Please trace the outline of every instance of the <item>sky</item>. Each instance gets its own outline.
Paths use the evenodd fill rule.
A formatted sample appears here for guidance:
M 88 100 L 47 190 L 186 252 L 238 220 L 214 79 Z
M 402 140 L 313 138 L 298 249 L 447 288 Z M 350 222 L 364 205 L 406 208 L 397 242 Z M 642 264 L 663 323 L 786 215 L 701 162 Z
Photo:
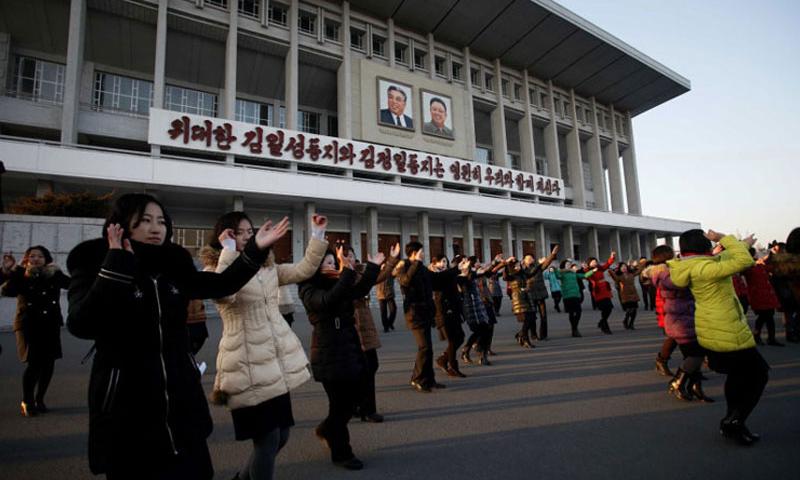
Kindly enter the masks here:
M 800 1 L 687 0 L 555 0 L 560 4 L 691 81 L 691 91 L 635 117 L 633 125 L 643 211 L 643 215 L 697 221 L 705 228 L 741 235 L 754 233 L 763 245 L 774 239 L 784 240 L 792 229 L 800 225 L 800 58 Z

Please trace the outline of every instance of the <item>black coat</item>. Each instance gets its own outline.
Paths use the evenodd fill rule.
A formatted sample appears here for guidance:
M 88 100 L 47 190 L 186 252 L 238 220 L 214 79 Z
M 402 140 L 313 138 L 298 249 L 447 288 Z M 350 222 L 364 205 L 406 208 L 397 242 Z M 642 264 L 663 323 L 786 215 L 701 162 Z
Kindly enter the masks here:
M 457 275 L 457 267 L 439 272 L 432 272 L 419 261 L 410 262 L 406 260 L 397 276 L 403 295 L 403 306 L 407 327 L 411 329 L 428 328 L 432 326 L 436 312 L 436 308 L 433 298 L 433 290 L 440 291 L 445 289 L 447 284 L 454 281 L 454 271 Z
M 355 313 L 354 300 L 363 298 L 374 285 L 379 272 L 379 266 L 369 262 L 356 284 L 356 272 L 351 269 L 344 269 L 338 279 L 328 278 L 318 273 L 310 279 L 299 284 L 299 296 L 307 312 L 308 318 L 313 327 L 310 355 L 310 361 L 314 379 L 321 382 L 346 381 L 354 381 L 359 380 L 365 367 L 365 360 L 355 322 Z
M 70 332 L 80 338 L 94 340 L 96 349 L 89 385 L 89 459 L 91 471 L 96 474 L 110 471 L 120 473 L 161 471 L 178 451 L 205 441 L 212 430 L 212 423 L 198 370 L 189 349 L 186 322 L 189 299 L 222 297 L 235 293 L 254 275 L 266 258 L 266 252 L 259 251 L 252 240 L 234 263 L 221 274 L 197 271 L 188 252 L 181 247 L 170 243 L 160 246 L 135 244 L 136 255 L 120 249 L 109 250 L 104 238 L 81 243 L 70 253 L 67 264 L 72 277 L 69 293 L 69 312 L 67 322 Z
M 63 357 L 60 336 L 63 320 L 60 304 L 60 291 L 69 287 L 70 278 L 53 265 L 40 268 L 32 268 L 27 276 L 24 268 L 19 267 L 11 272 L 2 288 L 3 296 L 17 296 L 17 306 L 13 329 L 16 335 L 18 355 L 21 362 L 47 361 Z
M 458 272 L 456 269 L 445 270 L 445 276 L 441 280 L 441 289 L 433 292 L 433 297 L 435 308 L 435 323 L 437 328 L 444 328 L 446 323 L 458 325 L 462 322 L 461 309 L 462 311 L 462 302 L 461 297 L 456 280 Z

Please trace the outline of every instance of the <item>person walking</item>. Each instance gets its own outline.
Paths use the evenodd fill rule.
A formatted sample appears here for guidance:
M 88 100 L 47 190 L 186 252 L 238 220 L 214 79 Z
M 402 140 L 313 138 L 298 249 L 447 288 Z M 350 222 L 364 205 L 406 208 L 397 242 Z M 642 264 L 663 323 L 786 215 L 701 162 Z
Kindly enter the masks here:
M 162 204 L 150 194 L 124 194 L 117 199 L 105 223 L 102 238 L 81 243 L 70 252 L 67 263 L 70 275 L 68 329 L 76 337 L 95 341 L 95 352 L 89 386 L 89 467 L 94 474 L 105 473 L 110 480 L 129 479 L 212 479 L 213 469 L 207 443 L 213 425 L 195 361 L 189 350 L 186 324 L 188 303 L 192 299 L 221 298 L 239 291 L 257 272 L 266 259 L 269 248 L 287 232 L 289 223 L 286 217 L 275 225 L 268 221 L 255 232 L 238 257 L 223 273 L 198 272 L 188 251 L 172 242 L 172 223 Z
M 20 266 L 15 265 L 15 259 L 10 255 L 5 258 L 2 267 L 2 296 L 17 297 L 17 305 L 13 328 L 16 337 L 18 357 L 26 366 L 22 379 L 23 395 L 20 405 L 21 414 L 27 418 L 49 411 L 44 400 L 54 372 L 55 361 L 63 357 L 60 337 L 63 320 L 60 304 L 61 290 L 69 287 L 70 279 L 54 262 L 51 254 L 45 246 L 37 245 L 26 249 Z
M 354 455 L 350 442 L 350 437 L 347 425 L 358 402 L 366 367 L 366 361 L 356 327 L 354 300 L 365 296 L 375 283 L 384 256 L 380 253 L 368 258 L 368 262 L 358 283 L 354 259 L 349 259 L 340 245 L 336 250 L 327 252 L 314 276 L 299 285 L 299 295 L 307 312 L 309 321 L 313 327 L 310 354 L 311 365 L 314 379 L 322 384 L 328 398 L 328 416 L 315 428 L 315 434 L 330 451 L 332 463 L 349 470 L 360 470 L 365 465 Z
M 244 480 L 273 479 L 277 454 L 287 443 L 294 421 L 290 393 L 310 379 L 307 367 L 308 361 L 300 341 L 281 311 L 281 289 L 302 281 L 314 274 L 328 245 L 324 239 L 327 218 L 315 214 L 312 218 L 310 240 L 303 259 L 296 264 L 277 264 L 272 251 L 255 276 L 234 294 L 214 301 L 223 325 L 216 361 L 217 369 L 211 398 L 214 404 L 226 406 L 230 410 L 236 441 L 252 441 L 252 450 L 244 467 L 239 470 L 238 478 Z M 206 271 L 224 273 L 241 254 L 255 231 L 247 213 L 235 211 L 224 214 L 216 222 L 210 244 L 202 249 L 200 255 Z

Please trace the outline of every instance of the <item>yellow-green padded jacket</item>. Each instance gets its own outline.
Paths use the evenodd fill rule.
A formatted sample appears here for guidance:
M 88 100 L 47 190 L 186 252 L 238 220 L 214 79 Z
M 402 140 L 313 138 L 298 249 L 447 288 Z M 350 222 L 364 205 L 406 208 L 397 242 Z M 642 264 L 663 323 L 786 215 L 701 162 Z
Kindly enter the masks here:
M 703 347 L 716 352 L 730 352 L 755 347 L 754 337 L 748 326 L 746 318 L 734 290 L 731 276 L 751 266 L 754 262 L 748 251 L 748 246 L 729 234 L 719 241 L 725 249 L 719 256 L 695 256 L 668 261 L 672 283 L 679 287 L 689 287 L 696 302 L 695 325 L 698 341 Z

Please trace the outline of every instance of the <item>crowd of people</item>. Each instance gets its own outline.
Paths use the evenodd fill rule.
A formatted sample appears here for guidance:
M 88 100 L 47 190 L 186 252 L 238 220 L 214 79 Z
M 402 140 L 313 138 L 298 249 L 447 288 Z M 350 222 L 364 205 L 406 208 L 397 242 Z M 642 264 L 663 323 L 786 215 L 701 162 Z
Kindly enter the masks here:
M 236 440 L 252 443 L 251 454 L 236 479 L 273 479 L 276 456 L 287 443 L 293 422 L 291 392 L 313 378 L 327 392 L 328 414 L 314 430 L 335 465 L 352 470 L 364 468 L 351 447 L 348 424 L 353 417 L 377 424 L 385 419 L 377 410 L 375 379 L 379 366 L 380 333 L 370 308 L 370 293 L 375 287 L 383 333 L 395 330 L 395 282 L 402 292 L 402 314 L 418 348 L 409 387 L 426 394 L 447 387 L 436 379 L 436 369 L 454 379 L 463 378 L 462 364 L 492 365 L 494 330 L 503 300 L 502 278 L 519 328 L 515 338 L 520 348 L 531 349 L 548 338 L 547 298 L 552 298 L 555 311 L 567 313 L 572 337 L 582 337 L 579 328 L 586 289 L 599 313 L 598 329 L 610 336 L 615 293 L 623 311 L 622 327 L 633 331 L 640 302 L 655 312 L 666 339 L 656 357 L 656 370 L 670 377 L 667 390 L 679 400 L 714 402 L 702 389 L 702 364 L 726 376 L 724 391 L 728 409 L 720 424 L 721 435 L 748 446 L 760 439 L 745 426 L 767 383 L 769 366 L 757 349 L 765 326 L 768 346 L 783 346 L 776 337 L 775 311 L 782 313 L 788 342 L 797 342 L 800 298 L 800 228 L 793 230 L 786 242 L 771 244 L 768 255 L 757 257 L 752 236 L 741 240 L 712 231 L 691 230 L 681 234 L 679 256 L 667 245 L 656 246 L 650 258 L 618 263 L 615 251 L 602 264 L 597 258 L 556 260 L 560 250 L 556 244 L 546 257 L 498 255 L 486 263 L 474 256 L 430 256 L 419 241 L 393 245 L 388 252 L 370 252 L 365 263 L 358 262 L 353 248 L 344 243 L 327 244 L 325 216 L 313 215 L 305 256 L 296 264 L 278 264 L 270 248 L 289 231 L 288 219 L 256 226 L 244 212 L 229 212 L 218 219 L 209 245 L 200 253 L 204 271 L 197 271 L 188 252 L 172 242 L 172 222 L 162 203 L 148 194 L 127 194 L 118 198 L 99 238 L 79 244 L 68 256 L 68 275 L 59 270 L 45 246 L 30 247 L 19 265 L 7 254 L 2 263 L 2 294 L 19 299 L 15 325 L 20 360 L 26 363 L 21 411 L 25 417 L 46 413 L 45 396 L 57 359 L 61 357 L 60 330 L 63 323 L 59 302 L 61 289 L 69 289 L 67 326 L 72 335 L 95 342 L 89 390 L 89 462 L 91 471 L 113 480 L 131 478 L 213 478 L 213 468 L 206 440 L 213 426 L 195 355 L 208 333 L 191 326 L 202 312 L 202 299 L 213 299 L 222 322 L 211 402 L 229 408 Z M 313 329 L 307 350 L 292 329 L 293 292 L 297 293 Z M 678 347 L 684 360 L 673 374 L 667 362 Z M 434 359 L 433 328 L 447 347 Z M 745 313 L 751 307 L 757 316 L 753 329 L 748 325 Z

